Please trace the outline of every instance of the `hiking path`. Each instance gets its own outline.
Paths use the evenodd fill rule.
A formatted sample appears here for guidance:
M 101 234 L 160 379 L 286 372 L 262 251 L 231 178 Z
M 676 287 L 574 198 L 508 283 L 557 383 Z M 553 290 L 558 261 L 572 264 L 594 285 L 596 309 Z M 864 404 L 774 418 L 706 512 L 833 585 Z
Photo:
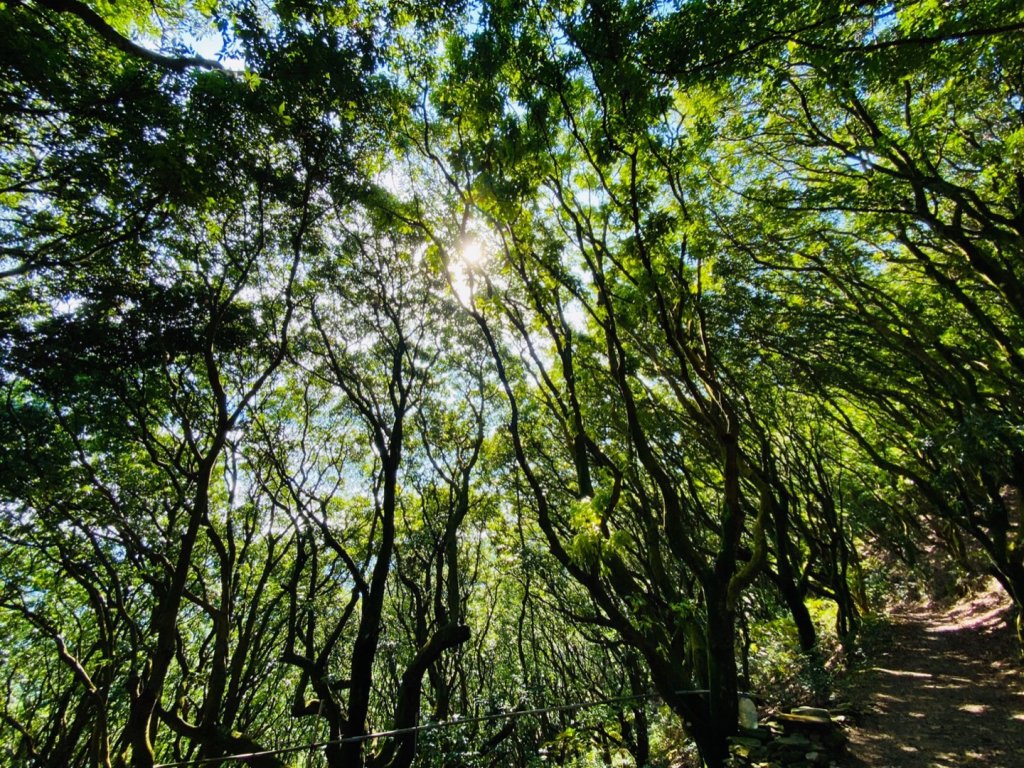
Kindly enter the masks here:
M 964 766 L 985 766 L 989 768 L 1024 768 L 1024 668 L 1016 662 L 1013 632 L 1008 625 L 1009 605 L 1004 595 L 994 588 L 941 611 L 923 606 L 906 608 L 894 614 L 888 636 L 866 668 L 851 677 L 847 688 L 856 714 L 849 730 L 850 744 L 843 768 L 960 768 Z

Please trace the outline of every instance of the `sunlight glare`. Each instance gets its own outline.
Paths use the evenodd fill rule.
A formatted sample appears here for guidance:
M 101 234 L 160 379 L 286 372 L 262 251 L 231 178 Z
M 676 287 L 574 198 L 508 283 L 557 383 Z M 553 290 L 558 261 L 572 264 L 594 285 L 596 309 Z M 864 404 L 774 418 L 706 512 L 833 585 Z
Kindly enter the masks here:
M 460 261 L 464 262 L 467 268 L 471 268 L 481 266 L 484 260 L 484 254 L 482 246 L 479 240 L 475 238 L 468 238 L 461 245 L 459 251 Z
M 463 239 L 457 249 L 456 256 L 450 265 L 451 285 L 460 303 L 468 307 L 472 302 L 474 290 L 474 273 L 479 273 L 486 262 L 486 253 L 480 240 L 472 235 Z

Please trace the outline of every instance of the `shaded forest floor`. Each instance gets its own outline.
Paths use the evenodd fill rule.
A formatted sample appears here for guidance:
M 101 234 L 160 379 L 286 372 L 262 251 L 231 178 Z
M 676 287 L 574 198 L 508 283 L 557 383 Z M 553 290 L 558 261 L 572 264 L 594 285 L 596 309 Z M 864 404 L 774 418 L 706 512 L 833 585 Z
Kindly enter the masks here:
M 944 610 L 922 606 L 906 608 L 893 615 L 866 667 L 847 679 L 845 695 L 852 703 L 854 716 L 845 768 L 952 768 L 962 766 L 986 766 L 990 768 L 1021 768 L 1024 764 L 1024 669 L 1015 662 L 1014 634 L 1008 623 L 1009 605 L 1002 593 L 993 588 Z

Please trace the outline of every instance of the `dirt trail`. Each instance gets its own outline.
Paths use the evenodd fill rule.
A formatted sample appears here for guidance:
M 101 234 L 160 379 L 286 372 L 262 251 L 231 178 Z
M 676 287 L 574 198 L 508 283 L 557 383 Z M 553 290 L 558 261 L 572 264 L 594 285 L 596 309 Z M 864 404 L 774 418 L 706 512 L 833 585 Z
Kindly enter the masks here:
M 1014 660 L 1013 636 L 1006 623 L 1007 601 L 994 589 L 941 613 L 923 609 L 896 614 L 891 642 L 852 683 L 852 697 L 860 713 L 850 731 L 849 757 L 844 763 L 845 768 L 958 768 L 962 766 L 985 766 L 989 768 L 1024 768 L 1024 672 Z

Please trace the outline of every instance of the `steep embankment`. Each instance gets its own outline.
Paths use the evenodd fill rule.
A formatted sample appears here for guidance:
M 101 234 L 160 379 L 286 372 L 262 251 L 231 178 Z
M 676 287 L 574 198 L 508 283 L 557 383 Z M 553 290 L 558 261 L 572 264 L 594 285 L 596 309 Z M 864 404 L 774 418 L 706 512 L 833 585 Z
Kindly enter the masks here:
M 895 614 L 891 640 L 872 661 L 872 665 L 851 680 L 851 693 L 859 714 L 850 733 L 849 757 L 843 764 L 849 768 L 959 768 L 963 766 L 985 766 L 989 768 L 1024 768 L 1024 670 L 1015 662 L 1013 636 L 1006 622 L 1007 602 L 999 591 L 991 590 L 943 611 L 922 608 Z

